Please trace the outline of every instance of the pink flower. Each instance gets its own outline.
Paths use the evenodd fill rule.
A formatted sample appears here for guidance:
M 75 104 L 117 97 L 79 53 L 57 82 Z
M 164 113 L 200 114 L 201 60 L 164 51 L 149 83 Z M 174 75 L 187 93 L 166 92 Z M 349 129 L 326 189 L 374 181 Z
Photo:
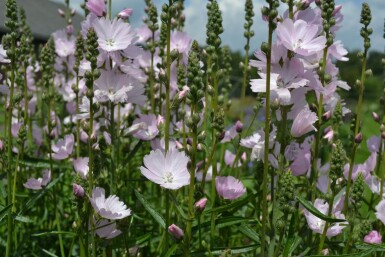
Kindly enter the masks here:
M 139 118 L 135 119 L 132 126 L 125 132 L 128 133 L 132 133 L 134 137 L 135 137 L 142 140 L 146 140 L 146 141 L 154 139 L 159 133 L 158 126 L 158 118 L 153 114 L 141 114 Z
M 278 24 L 277 29 L 276 28 L 278 38 L 283 45 L 289 50 L 304 56 L 308 56 L 325 48 L 326 41 L 326 37 L 322 36 L 317 37 L 319 27 L 316 25 L 308 24 L 302 20 L 296 20 L 294 23 L 293 20 L 287 18 L 283 22 Z
M 305 217 L 307 221 L 309 228 L 313 231 L 322 235 L 325 224 L 325 221 L 315 216 L 311 213 L 305 209 L 304 212 Z M 333 226 L 330 225 L 326 233 L 327 237 L 332 237 L 337 235 L 340 234 L 347 224 L 347 222 L 338 222 L 331 225 Z M 321 199 L 316 199 L 314 203 L 314 207 L 320 211 L 322 213 L 326 215 L 328 213 L 329 205 L 325 200 Z M 333 210 L 332 212 L 336 218 L 341 219 L 345 219 L 345 217 L 338 208 L 338 204 L 334 203 Z
M 105 190 L 99 187 L 93 188 L 92 196 L 90 199 L 90 201 L 96 213 L 97 213 L 104 218 L 111 219 L 111 220 L 122 219 L 130 215 L 131 215 L 131 210 L 126 208 L 128 207 L 121 201 L 120 201 L 118 197 L 114 195 L 109 196 L 106 200 L 105 195 Z
M 165 154 L 159 149 L 150 152 L 150 154 L 145 156 L 143 161 L 145 166 L 140 167 L 141 173 L 148 179 L 164 188 L 176 190 L 190 183 L 190 175 L 187 168 L 187 163 L 189 162 L 189 158 L 185 154 L 184 152 L 180 152 L 176 149 L 172 148 Z
M 105 0 L 88 0 L 86 4 L 87 9 L 91 12 L 97 16 L 103 16 L 106 12 L 106 7 L 104 1 Z
M 51 180 L 51 171 L 49 170 L 44 170 L 43 173 L 43 178 L 39 178 L 37 179 L 33 178 L 29 178 L 27 182 L 23 184 L 24 187 L 29 189 L 38 190 L 42 189 L 42 186 L 46 186 Z
M 95 234 L 97 234 L 100 238 L 111 239 L 118 236 L 123 232 L 116 228 L 116 222 L 107 220 L 106 219 L 102 219 L 95 222 Z
M 234 154 L 228 150 L 225 151 L 224 160 L 226 164 L 227 165 L 231 167 L 232 167 L 235 161 L 236 155 Z M 242 166 L 242 164 L 239 159 L 238 157 L 238 160 L 236 164 L 234 165 L 237 167 L 238 167 Z
M 218 176 L 216 178 L 216 189 L 218 194 L 225 199 L 227 199 L 231 200 L 236 199 L 240 197 L 246 192 L 246 188 L 243 186 L 242 182 L 235 178 L 231 176 L 224 177 Z
M 11 62 L 10 59 L 7 58 L 6 50 L 4 49 L 2 44 L 0 44 L 0 63 L 9 63 Z
M 318 119 L 317 115 L 313 112 L 306 108 L 299 112 L 293 122 L 291 130 L 291 135 L 294 137 L 300 137 L 309 132 L 315 130 L 316 132 L 316 128 L 313 125 Z
M 68 36 L 67 30 L 63 29 L 55 32 L 52 35 L 54 39 L 55 47 L 55 51 L 59 57 L 65 58 L 69 56 L 74 54 L 76 46 L 75 45 L 75 37 L 71 36 Z
M 85 158 L 79 157 L 81 158 L 78 158 L 73 161 L 73 165 L 76 172 L 84 179 L 86 179 L 89 169 L 88 165 L 89 161 L 89 158 L 87 157 L 83 157 Z
M 99 19 L 97 19 L 93 22 L 93 26 L 96 33 L 97 33 L 98 39 L 99 47 L 107 52 L 112 52 L 126 49 L 130 45 L 134 43 L 136 39 L 136 35 L 129 24 L 124 22 L 122 19 L 115 19 L 111 21 L 103 17 Z
M 376 230 L 372 230 L 371 232 L 364 237 L 364 241 L 365 243 L 376 244 L 381 244 L 382 242 L 382 238 L 381 234 L 377 231 Z
M 183 230 L 176 225 L 174 224 L 173 224 L 168 227 L 168 229 L 169 233 L 173 235 L 175 239 L 179 240 L 184 238 L 184 234 Z
M 118 13 L 118 17 L 122 19 L 126 19 L 125 20 L 129 18 L 132 14 L 133 13 L 133 9 L 131 8 L 127 8 Z
M 170 43 L 171 51 L 173 50 L 177 50 L 180 54 L 184 53 L 188 53 L 190 49 L 192 40 L 188 37 L 186 33 L 178 31 L 173 31 L 171 34 L 171 41 Z
M 52 152 L 53 150 L 52 158 L 55 160 L 62 160 L 67 158 L 72 154 L 74 143 L 74 138 L 73 134 L 71 134 L 65 136 L 64 141 L 63 139 L 59 139 L 57 143 L 53 145 L 52 146 Z

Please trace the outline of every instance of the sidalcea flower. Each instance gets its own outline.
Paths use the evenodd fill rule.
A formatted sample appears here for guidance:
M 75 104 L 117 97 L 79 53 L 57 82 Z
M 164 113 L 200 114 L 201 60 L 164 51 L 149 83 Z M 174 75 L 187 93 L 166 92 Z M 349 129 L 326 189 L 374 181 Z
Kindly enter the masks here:
M 3 46 L 4 45 L 0 44 L 0 63 L 10 63 L 11 61 L 12 60 L 8 59 L 6 52 L 6 51 Z
M 319 32 L 319 27 L 316 25 L 309 24 L 302 20 L 298 20 L 294 21 L 288 18 L 283 21 L 283 22 L 278 24 L 276 29 L 278 38 L 281 43 L 289 50 L 301 55 L 308 56 L 323 49 L 326 44 L 326 38 L 323 36 L 317 36 Z
M 128 207 L 121 201 L 120 201 L 118 197 L 114 195 L 109 196 L 106 200 L 105 195 L 105 190 L 99 187 L 93 188 L 92 197 L 89 199 L 96 213 L 98 213 L 101 217 L 113 220 L 122 219 L 130 215 L 131 215 L 131 210 L 126 208 Z
M 131 133 L 135 137 L 142 140 L 151 140 L 155 138 L 159 133 L 158 126 L 158 118 L 153 114 L 141 114 L 139 118 L 135 119 L 132 126 L 126 130 L 126 133 Z
M 376 244 L 381 244 L 382 242 L 382 238 L 381 234 L 377 231 L 376 230 L 372 230 L 371 232 L 364 237 L 364 241 L 365 243 Z
M 67 158 L 72 154 L 74 143 L 74 138 L 73 134 L 71 134 L 65 136 L 64 141 L 63 139 L 59 139 L 57 143 L 54 145 L 52 145 L 52 152 L 53 150 L 52 158 L 55 160 L 62 160 Z
M 84 179 L 86 179 L 89 169 L 88 162 L 89 164 L 89 159 L 88 157 L 84 157 L 84 158 L 81 157 L 76 159 L 73 162 L 73 166 L 75 171 Z
M 168 227 L 168 229 L 169 233 L 173 235 L 175 239 L 179 240 L 184 238 L 184 234 L 183 230 L 176 225 L 174 224 L 173 224 Z
M 99 47 L 107 52 L 112 52 L 126 49 L 130 45 L 135 42 L 136 38 L 135 32 L 128 23 L 126 23 L 121 19 L 115 19 L 111 21 L 103 17 L 99 19 L 96 19 L 92 24 L 96 33 L 97 33 L 98 39 Z
M 194 205 L 195 210 L 198 212 L 203 212 L 204 208 L 205 209 L 208 199 L 205 197 L 197 201 Z
M 86 7 L 89 11 L 97 16 L 103 16 L 106 12 L 106 8 L 104 0 L 88 0 L 86 4 Z
M 141 173 L 148 179 L 164 188 L 176 190 L 190 183 L 190 175 L 188 171 L 187 166 L 189 159 L 184 152 L 180 152 L 176 149 L 171 148 L 167 153 L 163 153 L 162 151 L 158 149 L 150 152 L 150 154 L 145 156 L 143 161 L 145 166 L 140 167 Z
M 29 178 L 26 183 L 23 184 L 24 187 L 30 189 L 37 190 L 41 190 L 42 188 L 42 186 L 46 186 L 51 180 L 51 171 L 49 170 L 44 170 L 43 173 L 43 178 L 39 178 L 37 179 L 33 178 Z
M 95 234 L 97 234 L 100 238 L 111 239 L 118 236 L 123 232 L 116 228 L 116 222 L 107 220 L 106 219 L 102 219 L 96 222 L 95 223 Z
M 118 17 L 122 19 L 128 19 L 132 14 L 133 13 L 133 9 L 131 8 L 127 8 L 118 13 Z
M 326 222 L 323 220 L 317 217 L 305 209 L 304 214 L 308 224 L 309 228 L 316 233 L 321 234 L 323 233 L 324 227 Z M 326 236 L 328 237 L 332 237 L 340 234 L 347 224 L 347 222 L 338 222 L 330 225 L 327 231 Z M 339 203 L 343 202 L 344 197 L 341 197 L 338 201 L 334 203 L 332 213 L 336 218 L 341 219 L 345 219 L 345 216 L 341 212 L 342 205 Z M 328 213 L 329 205 L 325 200 L 321 199 L 316 199 L 314 203 L 314 207 L 322 213 L 326 215 Z
M 294 137 L 300 137 L 307 133 L 311 131 L 316 131 L 316 129 L 313 125 L 318 119 L 317 115 L 313 112 L 306 108 L 305 108 L 297 114 L 297 115 L 293 122 L 291 130 L 291 135 Z
M 385 200 L 383 200 L 385 199 L 381 200 L 375 208 L 376 212 L 375 214 L 378 220 L 379 219 L 384 225 L 385 223 Z
M 227 199 L 231 200 L 236 199 L 242 196 L 246 191 L 245 187 L 244 186 L 241 181 L 231 176 L 217 176 L 216 179 L 216 190 L 219 195 L 225 199 Z

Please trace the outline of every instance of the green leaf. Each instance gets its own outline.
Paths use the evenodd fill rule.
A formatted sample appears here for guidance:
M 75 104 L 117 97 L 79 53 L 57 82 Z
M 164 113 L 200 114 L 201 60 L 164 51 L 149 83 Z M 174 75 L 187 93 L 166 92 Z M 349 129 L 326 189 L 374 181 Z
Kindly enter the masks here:
M 26 216 L 17 215 L 13 218 L 16 220 L 24 223 L 32 223 L 33 221 L 33 220 Z
M 44 188 L 37 193 L 24 205 L 19 213 L 20 215 L 25 211 L 35 206 L 36 201 L 44 195 L 57 183 L 61 180 L 64 175 L 64 173 L 61 173 L 58 177 L 51 182 Z
M 50 169 L 50 163 L 49 159 L 44 159 L 38 158 L 40 159 L 35 158 L 27 157 L 23 159 L 25 160 L 19 160 L 19 164 L 23 165 L 24 166 L 36 168 L 41 169 Z M 58 169 L 72 169 L 71 165 L 67 164 L 69 163 L 61 162 L 53 162 L 53 168 Z
M 50 256 L 54 257 L 58 257 L 58 256 L 48 251 L 49 250 L 42 249 L 43 252 Z
M 222 248 L 217 248 L 211 249 L 211 254 L 214 255 L 220 255 L 224 253 L 226 250 L 226 253 L 231 254 L 240 254 L 249 252 L 254 251 L 260 246 L 259 244 L 256 244 L 252 245 L 241 247 Z M 191 253 L 192 256 L 207 256 L 209 253 L 206 251 L 199 251 Z
M 251 194 L 246 197 L 240 200 L 232 202 L 232 203 L 214 208 L 210 209 L 205 212 L 208 214 L 213 212 L 220 213 L 225 211 L 229 211 L 229 210 L 234 208 L 238 209 L 245 205 L 247 205 L 250 201 L 251 198 L 256 196 L 253 194 Z
M 141 140 L 140 139 L 133 149 L 129 154 L 127 158 L 125 160 L 126 164 L 127 163 L 134 157 L 136 153 L 140 148 L 140 145 L 141 147 L 143 141 Z
M 243 223 L 243 224 L 240 225 L 238 229 L 239 229 L 240 232 L 254 241 L 258 243 L 260 242 L 260 239 L 258 233 L 247 225 Z
M 166 227 L 165 220 L 153 207 L 149 204 L 142 194 L 141 194 L 136 190 L 134 190 L 135 194 L 140 202 L 141 202 L 144 207 L 149 213 L 159 224 L 162 228 L 164 228 Z
M 0 223 L 7 214 L 9 209 L 12 207 L 13 203 L 10 204 L 4 208 L 0 211 Z
M 74 237 L 76 236 L 76 233 L 64 231 L 51 231 L 47 232 L 41 232 L 43 233 L 32 234 L 32 236 L 37 237 L 51 235 L 66 235 Z
M 290 222 L 288 234 L 288 237 L 285 244 L 282 256 L 285 257 L 289 257 L 297 247 L 301 241 L 302 240 L 301 237 L 298 236 L 298 232 L 296 230 L 296 226 L 298 218 L 298 212 L 295 212 L 292 216 Z M 298 210 L 298 203 L 297 203 L 296 206 Z
M 301 203 L 304 208 L 317 217 L 325 221 L 332 223 L 340 222 L 344 222 L 347 220 L 341 219 L 333 218 L 323 214 L 317 209 L 313 206 L 313 204 L 306 200 L 297 196 L 296 199 Z
M 179 245 L 175 244 L 171 246 L 168 250 L 165 255 L 165 257 L 169 257 L 172 256 L 172 255 L 178 247 L 178 246 Z
M 229 216 L 231 217 L 226 217 L 220 218 L 215 221 L 216 228 L 222 228 L 238 224 L 246 222 L 255 221 L 255 219 L 251 218 L 247 218 L 235 216 Z M 208 221 L 201 224 L 201 228 L 210 227 L 211 223 L 211 221 Z M 198 229 L 198 226 L 194 226 L 194 230 Z

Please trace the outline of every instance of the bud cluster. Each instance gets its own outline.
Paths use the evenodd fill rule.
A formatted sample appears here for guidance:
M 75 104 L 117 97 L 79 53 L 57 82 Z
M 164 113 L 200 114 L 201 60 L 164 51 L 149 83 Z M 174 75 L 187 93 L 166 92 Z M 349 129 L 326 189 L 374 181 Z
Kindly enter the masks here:
M 364 39 L 364 47 L 366 52 L 370 47 L 371 45 L 371 43 L 369 36 L 373 33 L 373 29 L 368 27 L 372 19 L 371 12 L 369 5 L 367 3 L 363 3 L 362 6 L 361 16 L 360 23 L 364 25 L 365 26 L 361 28 L 360 34 Z

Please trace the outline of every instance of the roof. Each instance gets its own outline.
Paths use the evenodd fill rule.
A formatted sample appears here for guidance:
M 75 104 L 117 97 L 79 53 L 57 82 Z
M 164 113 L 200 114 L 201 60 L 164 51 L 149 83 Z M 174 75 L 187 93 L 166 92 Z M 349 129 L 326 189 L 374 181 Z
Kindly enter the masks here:
M 66 27 L 66 23 L 65 19 L 58 14 L 58 8 L 65 10 L 65 5 L 63 4 L 52 2 L 48 0 L 16 0 L 19 7 L 23 7 L 26 13 L 27 23 L 30 27 L 32 31 L 32 33 L 36 40 L 41 40 L 46 41 L 50 36 L 54 32 L 58 30 L 62 29 Z M 5 27 L 5 6 L 6 0 L 0 0 L 0 34 L 4 34 L 7 30 Z M 72 18 L 72 23 L 75 29 L 75 31 L 79 31 L 81 21 L 83 20 L 83 17 L 77 13 Z

